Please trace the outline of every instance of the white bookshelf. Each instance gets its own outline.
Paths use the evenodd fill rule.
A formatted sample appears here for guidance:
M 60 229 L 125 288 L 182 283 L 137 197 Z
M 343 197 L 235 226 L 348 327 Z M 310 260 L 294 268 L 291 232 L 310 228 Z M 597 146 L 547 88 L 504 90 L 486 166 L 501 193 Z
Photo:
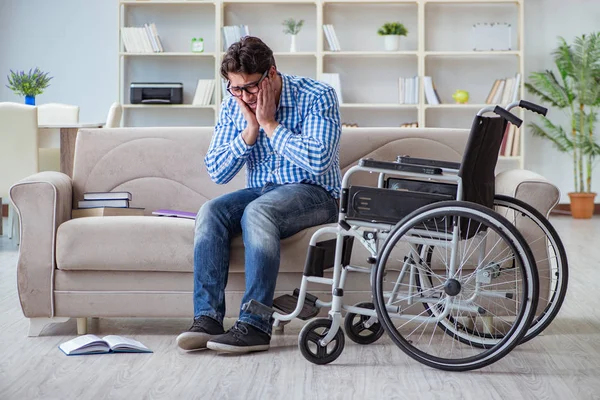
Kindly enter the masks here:
M 495 80 L 520 74 L 524 78 L 523 0 L 211 0 L 166 1 L 148 0 L 120 0 L 118 8 L 119 28 L 154 22 L 165 48 L 163 53 L 126 53 L 119 35 L 119 98 L 125 109 L 124 126 L 168 125 L 179 124 L 213 126 L 216 122 L 222 97 L 220 81 L 220 63 L 224 53 L 221 28 L 226 25 L 247 24 L 251 34 L 261 37 L 273 49 L 278 68 L 281 72 L 318 78 L 323 73 L 339 73 L 344 101 L 341 105 L 342 121 L 347 124 L 357 123 L 362 127 L 398 126 L 404 123 L 416 122 L 423 127 L 469 128 L 477 110 L 486 106 L 485 100 Z M 154 82 L 182 82 L 184 86 L 184 105 L 129 105 L 129 83 L 141 81 Z M 477 22 L 509 22 L 512 26 L 512 49 L 508 51 L 472 51 L 470 29 Z M 409 29 L 408 37 L 402 38 L 399 51 L 385 51 L 382 38 L 375 33 L 383 22 L 400 21 Z M 398 104 L 398 78 L 419 76 L 418 104 Z M 196 106 L 191 104 L 198 79 L 217 79 L 213 100 L 209 106 Z M 297 40 L 298 52 L 289 53 L 290 38 L 282 32 L 281 21 L 290 17 L 306 20 Z M 426 104 L 423 76 L 431 76 L 443 103 L 438 105 Z M 342 51 L 330 51 L 322 28 L 322 24 L 333 24 Z M 457 88 L 470 92 L 469 104 L 454 104 L 451 96 Z M 192 36 L 204 38 L 205 52 L 193 54 L 190 50 Z M 504 161 L 523 164 L 523 156 L 503 157 Z M 523 135 L 521 135 L 521 154 L 525 153 Z M 523 96 L 523 86 L 521 82 L 519 97 Z

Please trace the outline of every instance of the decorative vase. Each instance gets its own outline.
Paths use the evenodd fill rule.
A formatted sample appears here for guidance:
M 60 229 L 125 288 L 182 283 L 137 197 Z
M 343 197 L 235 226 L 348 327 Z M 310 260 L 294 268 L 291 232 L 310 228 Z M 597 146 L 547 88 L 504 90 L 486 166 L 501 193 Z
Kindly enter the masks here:
M 296 52 L 296 39 L 297 35 L 291 35 L 291 39 L 290 52 Z
M 583 192 L 572 192 L 568 194 L 570 198 L 571 205 L 570 205 L 572 217 L 576 219 L 591 219 L 593 215 L 594 211 L 594 199 L 597 193 Z
M 384 42 L 385 50 L 388 51 L 397 51 L 399 47 L 399 43 L 400 35 L 385 35 L 384 38 Z
M 25 96 L 25 104 L 35 106 L 35 96 Z

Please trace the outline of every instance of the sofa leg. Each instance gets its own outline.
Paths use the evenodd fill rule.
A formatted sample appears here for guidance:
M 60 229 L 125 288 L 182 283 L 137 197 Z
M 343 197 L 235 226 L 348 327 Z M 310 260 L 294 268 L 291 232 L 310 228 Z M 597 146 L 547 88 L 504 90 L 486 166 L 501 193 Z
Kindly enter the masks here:
M 288 321 L 280 321 L 278 325 L 273 325 L 272 329 L 272 333 L 274 334 L 283 335 L 284 333 L 284 326 L 288 324 L 290 322 Z
M 483 324 L 483 333 L 491 335 L 492 334 L 494 334 L 494 320 L 492 316 L 481 316 L 481 317 Z
M 87 318 L 77 318 L 77 334 L 79 335 L 83 335 L 87 334 Z
M 62 323 L 66 322 L 71 318 L 67 317 L 56 317 L 52 318 L 41 317 L 37 318 L 29 318 L 29 328 L 28 337 L 37 337 L 42 331 L 46 326 L 55 323 Z

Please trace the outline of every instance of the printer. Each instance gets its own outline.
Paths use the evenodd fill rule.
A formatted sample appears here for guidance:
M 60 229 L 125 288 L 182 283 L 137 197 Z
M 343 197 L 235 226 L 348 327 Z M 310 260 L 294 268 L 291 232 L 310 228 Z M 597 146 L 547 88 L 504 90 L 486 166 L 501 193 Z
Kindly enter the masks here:
M 131 104 L 183 104 L 183 83 L 152 83 L 134 82 L 130 84 L 130 100 Z

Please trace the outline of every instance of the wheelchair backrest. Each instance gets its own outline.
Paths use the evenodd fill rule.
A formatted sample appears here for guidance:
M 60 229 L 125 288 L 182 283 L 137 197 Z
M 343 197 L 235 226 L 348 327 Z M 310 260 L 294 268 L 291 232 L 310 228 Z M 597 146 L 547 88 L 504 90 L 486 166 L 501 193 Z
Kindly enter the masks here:
M 464 153 L 459 174 L 461 176 L 463 184 L 463 200 L 477 203 L 489 208 L 493 208 L 495 192 L 495 170 L 503 137 L 508 123 L 503 117 L 492 117 L 476 116 L 474 120 Z

